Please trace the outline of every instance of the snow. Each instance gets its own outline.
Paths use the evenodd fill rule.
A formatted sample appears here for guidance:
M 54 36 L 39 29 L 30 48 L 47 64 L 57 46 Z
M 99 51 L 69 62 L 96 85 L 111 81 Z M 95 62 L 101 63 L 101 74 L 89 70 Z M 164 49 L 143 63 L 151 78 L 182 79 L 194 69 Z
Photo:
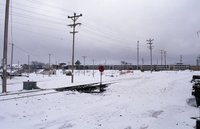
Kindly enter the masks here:
M 123 74 L 118 71 L 104 71 L 103 80 L 108 82 L 112 81 L 113 83 L 107 87 L 105 92 L 101 93 L 94 93 L 90 94 L 86 93 L 81 93 L 73 91 L 60 92 L 52 94 L 44 94 L 40 96 L 36 96 L 18 99 L 7 100 L 5 101 L 0 101 L 0 124 L 2 129 L 80 129 L 181 129 L 192 129 L 195 125 L 195 120 L 190 119 L 190 117 L 199 117 L 198 108 L 188 105 L 187 100 L 194 97 L 191 95 L 192 83 L 189 82 L 192 78 L 192 75 L 200 74 L 200 72 L 182 71 L 143 72 L 137 71 L 126 73 L 125 71 Z M 83 75 L 83 71 L 76 71 L 74 84 L 70 84 L 71 78 L 68 76 L 62 75 L 61 71 L 57 71 L 57 75 L 51 75 L 49 78 L 47 75 L 31 74 L 29 78 L 25 77 L 17 77 L 11 80 L 8 80 L 8 92 L 15 92 L 23 89 L 23 81 L 36 81 L 38 86 L 45 89 L 49 89 L 57 87 L 61 87 L 93 82 L 99 82 L 100 76 L 99 72 L 95 70 L 95 77 L 92 76 L 92 71 L 87 71 L 85 76 Z M 0 100 L 11 97 L 9 96 L 0 96 Z M 17 97 L 21 95 L 13 95 Z M 32 94 L 39 94 L 37 93 L 29 93 Z

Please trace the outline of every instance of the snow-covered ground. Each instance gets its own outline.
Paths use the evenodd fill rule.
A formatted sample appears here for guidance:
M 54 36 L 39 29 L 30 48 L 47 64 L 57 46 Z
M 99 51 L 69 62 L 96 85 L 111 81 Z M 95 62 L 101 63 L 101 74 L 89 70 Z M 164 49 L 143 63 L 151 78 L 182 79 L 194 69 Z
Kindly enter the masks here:
M 180 71 L 146 72 L 134 71 L 134 73 L 128 73 L 122 74 L 118 71 L 104 71 L 103 80 L 106 81 L 112 80 L 112 82 L 117 82 L 108 86 L 105 92 L 92 94 L 69 91 L 30 97 L 25 98 L 2 101 L 1 100 L 10 96 L 0 96 L 0 124 L 0 128 L 5 129 L 192 129 L 195 125 L 195 120 L 190 119 L 190 117 L 199 117 L 198 109 L 187 104 L 188 99 L 193 98 L 191 95 L 192 84 L 190 82 L 193 74 L 200 74 L 200 72 Z M 83 75 L 83 71 L 76 71 L 75 80 L 74 84 L 70 84 L 71 78 L 62 74 L 61 71 L 57 71 L 57 75 L 46 76 L 31 74 L 29 78 L 25 77 L 17 77 L 11 80 L 8 80 L 8 92 L 15 92 L 18 90 L 22 90 L 23 86 L 23 81 L 37 81 L 38 86 L 46 89 L 51 88 L 68 86 L 78 84 L 94 82 L 98 82 L 100 77 L 98 71 L 95 71 L 95 77 L 92 76 L 92 71 L 87 71 L 85 76 Z M 0 91 L 1 89 L 1 83 L 0 85 Z

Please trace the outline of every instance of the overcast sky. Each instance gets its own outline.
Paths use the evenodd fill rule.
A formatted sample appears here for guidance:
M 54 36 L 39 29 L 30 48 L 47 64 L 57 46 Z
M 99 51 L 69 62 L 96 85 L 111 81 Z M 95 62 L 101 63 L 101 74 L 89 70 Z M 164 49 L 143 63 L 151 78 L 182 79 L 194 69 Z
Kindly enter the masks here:
M 10 10 L 9 43 L 15 43 L 14 52 L 14 63 L 27 63 L 27 56 L 30 55 L 31 61 L 35 60 L 47 63 L 48 61 L 48 54 L 52 54 L 51 59 L 51 63 L 62 62 L 68 63 L 71 62 L 72 44 L 72 35 L 69 33 L 72 29 L 66 25 L 73 23 L 72 20 L 68 19 L 67 16 L 71 16 L 75 12 L 78 14 L 82 13 L 83 17 L 78 18 L 78 22 L 82 23 L 82 26 L 77 26 L 76 29 L 80 33 L 76 34 L 75 51 L 75 58 L 83 63 L 83 59 L 82 56 L 87 56 L 86 60 L 86 64 L 90 64 L 94 58 L 96 64 L 120 64 L 120 61 L 126 61 L 133 64 L 137 64 L 137 41 L 140 40 L 140 65 L 142 57 L 145 64 L 149 64 L 150 60 L 149 51 L 146 40 L 150 38 L 154 39 L 153 58 L 153 64 L 161 63 L 160 58 L 160 50 L 164 50 L 167 51 L 167 64 L 174 64 L 178 62 L 180 55 L 183 55 L 183 63 L 188 64 L 196 64 L 196 58 L 200 53 L 200 37 L 198 37 L 197 33 L 200 29 L 200 0 L 41 0 L 12 0 Z M 1 60 L 3 57 L 3 41 L 5 0 L 0 0 L 0 7 L 0 54 Z M 10 63 L 10 55 L 11 45 L 9 45 L 9 58 L 8 63 Z

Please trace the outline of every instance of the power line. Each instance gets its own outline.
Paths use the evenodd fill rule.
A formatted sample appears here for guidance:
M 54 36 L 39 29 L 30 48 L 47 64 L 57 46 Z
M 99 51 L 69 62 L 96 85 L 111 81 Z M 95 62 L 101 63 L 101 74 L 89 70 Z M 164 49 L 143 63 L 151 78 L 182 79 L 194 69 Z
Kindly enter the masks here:
M 48 16 L 50 15 L 45 15 L 40 13 L 35 13 L 35 12 L 24 9 L 17 7 L 14 8 L 18 9 L 23 10 L 29 13 L 33 13 L 38 15 L 45 16 L 49 18 Z M 107 36 L 107 38 L 113 38 L 110 40 L 115 40 L 119 38 L 120 37 L 114 37 L 114 36 L 107 33 L 106 35 L 105 32 L 105 28 L 103 33 L 100 34 L 103 34 Z M 17 14 L 18 17 L 19 15 L 21 16 L 19 17 L 30 18 L 30 16 L 28 17 L 25 15 Z M 117 42 L 124 42 L 124 40 L 119 39 L 122 40 Z M 55 17 L 53 17 L 54 20 L 53 21 L 55 24 Z M 95 29 L 92 30 L 96 30 L 96 28 L 95 26 Z M 99 32 L 100 32 L 99 30 L 98 32 L 96 31 L 98 33 Z M 125 39 L 127 38 L 122 38 Z M 46 18 L 45 20 L 47 20 Z M 32 0 L 32 2 L 33 2 L 33 1 Z M 50 16 L 50 17 L 51 17 L 52 16 Z M 58 19 L 57 18 L 57 20 L 58 20 Z M 51 21 L 52 23 L 52 20 Z M 91 24 L 90 25 L 91 27 Z M 113 31 L 112 30 L 112 32 L 113 32 Z M 109 36 L 108 37 L 108 35 L 109 35 Z M 104 37 L 105 37 L 105 36 L 104 35 Z
M 39 18 L 34 18 L 29 15 L 26 15 L 18 13 L 13 13 L 12 15 L 14 16 L 23 18 L 28 19 L 32 21 L 35 20 L 40 20 L 38 21 L 43 22 L 47 23 L 45 21 L 55 24 L 60 25 L 65 25 L 63 20 L 63 22 L 62 22 L 55 19 L 53 20 L 48 19 L 40 17 L 41 18 L 37 17 Z
M 27 34 L 27 32 L 38 35 L 39 36 L 43 35 L 44 36 L 48 37 L 49 38 L 59 40 L 57 39 L 62 40 L 67 39 L 63 36 L 59 37 L 52 35 L 42 33 L 31 31 L 32 30 L 23 29 L 19 27 L 15 27 L 15 29 L 26 32 Z M 43 38 L 44 38 L 44 37 L 43 36 Z
M 59 17 L 51 16 L 52 15 L 47 15 L 42 13 L 34 12 L 35 11 L 26 10 L 26 9 L 14 6 L 12 8 L 16 10 L 22 10 L 19 12 L 23 11 L 23 13 L 20 13 L 15 11 L 14 14 L 18 14 L 26 16 L 28 16 L 24 14 L 26 13 L 31 14 L 36 16 L 40 16 L 41 18 L 41 16 L 49 19 L 52 19 L 52 21 L 60 21 L 58 22 L 62 21 L 63 23 L 65 19 L 64 18 L 60 18 L 64 16 Z M 29 15 L 28 15 L 29 17 L 31 16 Z M 57 16 L 57 14 L 55 15 Z
M 16 7 L 22 6 L 20 7 L 26 7 L 27 8 L 36 10 L 40 12 L 44 12 L 44 10 L 46 14 L 47 13 L 55 14 L 57 17 L 58 15 L 63 17 L 64 15 L 64 14 L 62 15 L 59 13 L 57 12 L 61 10 L 59 9 L 52 9 L 54 8 L 50 9 L 41 8 L 41 4 L 33 4 L 35 5 L 31 4 L 32 5 L 34 6 L 30 6 L 30 3 L 28 2 L 19 3 L 21 2 L 19 1 L 15 1 L 15 3 L 13 3 L 17 6 Z M 65 14 L 67 13 L 65 10 Z
M 119 36 L 121 37 L 114 35 L 116 34 L 112 33 L 117 31 L 109 31 L 107 27 L 106 28 L 102 28 L 102 26 L 100 30 L 98 27 L 99 27 L 99 24 L 95 26 L 95 25 L 90 24 L 87 22 L 82 24 L 84 24 L 84 25 L 83 29 L 84 28 L 90 29 L 89 30 L 94 32 L 100 35 L 104 35 L 103 36 L 112 40 L 115 40 L 119 42 L 119 41 L 122 42 L 127 41 L 125 42 L 130 42 L 130 43 L 134 41 L 130 40 L 126 37 L 122 37 L 122 35 Z
M 27 12 L 27 13 L 41 16 L 51 18 L 58 20 L 58 19 L 63 21 L 65 20 L 59 17 L 56 17 L 49 15 L 44 14 L 31 11 L 17 7 L 12 7 L 15 9 L 22 10 L 23 12 Z
M 36 7 L 28 5 L 29 4 L 25 4 L 28 2 L 18 3 L 21 1 L 15 1 L 14 5 L 20 5 L 18 6 L 29 8 L 36 9 L 36 10 L 40 10 L 40 12 L 43 11 L 47 11 L 45 12 L 50 13 L 51 11 L 51 15 L 53 12 L 55 15 L 55 11 L 47 9 L 41 8 Z M 59 15 L 57 12 L 56 15 Z M 2 4 L 0 4 L 0 5 L 4 5 Z M 19 7 L 17 6 L 15 6 L 17 7 Z
M 49 8 L 56 9 L 57 9 L 71 13 L 75 12 L 74 11 L 66 9 L 66 8 L 59 7 L 54 5 L 54 6 L 50 4 L 46 3 L 42 5 L 45 6 Z M 41 5 L 41 1 L 33 0 L 26 0 L 26 1 L 39 5 Z
M 31 27 L 34 26 L 35 29 L 35 27 L 42 28 L 50 30 L 61 31 L 65 31 L 63 29 L 55 28 L 45 26 L 41 25 L 30 24 L 21 22 L 16 21 L 18 22 L 14 21 L 13 23 L 17 24 Z
M 119 38 L 112 35 L 110 35 L 106 33 L 98 31 L 95 31 L 97 30 L 86 26 L 82 27 L 88 30 L 94 35 L 95 34 L 99 36 L 107 39 L 113 41 L 121 43 L 125 41 L 120 39 Z M 124 46 L 123 44 L 122 46 Z M 88 31 L 87 30 L 87 32 L 88 32 Z M 116 45 L 116 44 L 115 43 L 115 45 Z
M 48 7 L 50 6 L 46 6 L 49 5 L 51 6 L 49 7 L 57 10 L 61 10 L 67 12 L 74 12 L 70 10 L 70 11 L 63 8 L 56 6 L 58 7 L 53 6 L 52 8 L 52 5 L 47 3 L 47 4 L 44 5 L 47 7 Z M 36 14 L 44 16 L 44 15 L 44 14 L 33 12 L 28 10 L 17 7 L 15 8 L 23 10 L 26 11 L 28 11 L 30 13 L 36 13 Z M 41 2 L 40 1 L 26 0 L 29 2 L 33 3 L 37 5 L 41 5 Z M 112 31 L 114 30 L 110 31 L 109 33 L 106 34 L 108 36 L 109 35 L 109 37 L 112 37 L 110 38 L 114 37 L 114 41 L 116 39 L 118 39 L 120 38 L 112 35 L 110 35 L 108 34 L 111 32 L 112 33 L 117 31 Z M 96 25 L 94 28 L 94 30 L 97 30 L 97 27 L 100 25 Z M 89 26 L 92 26 L 92 24 L 90 24 L 92 22 L 88 23 L 88 21 L 86 21 Z M 123 40 L 128 38 L 123 38 L 120 42 L 124 42 L 125 41 Z M 46 13 L 45 16 L 49 16 L 50 15 L 46 15 Z M 131 40 L 128 42 L 133 42 Z M 105 29 L 103 30 L 104 32 L 105 33 Z M 53 17 L 54 19 L 56 18 L 54 17 Z M 105 28 L 108 29 L 108 27 Z M 47 11 L 46 9 L 45 11 Z
M 112 35 L 108 36 L 107 34 L 99 32 L 100 31 L 95 31 L 95 29 L 91 29 L 91 28 L 88 29 L 98 34 L 101 36 L 102 36 L 113 41 L 114 40 L 118 42 L 125 42 L 121 40 L 122 41 L 117 40 L 116 38 L 112 38 L 113 36 Z M 15 14 L 14 17 L 15 15 L 21 17 L 28 19 L 26 18 L 30 19 L 30 17 L 25 16 L 27 15 Z M 48 20 L 49 22 L 59 23 L 57 22 Z M 22 24 L 25 25 L 29 25 L 27 24 Z M 47 19 L 45 19 L 46 21 L 47 21 Z M 60 23 L 59 25 L 61 25 Z M 47 28 L 46 26 L 45 28 Z M 43 28 L 44 28 L 44 27 L 43 26 Z M 102 35 L 100 35 L 100 34 L 101 34 Z

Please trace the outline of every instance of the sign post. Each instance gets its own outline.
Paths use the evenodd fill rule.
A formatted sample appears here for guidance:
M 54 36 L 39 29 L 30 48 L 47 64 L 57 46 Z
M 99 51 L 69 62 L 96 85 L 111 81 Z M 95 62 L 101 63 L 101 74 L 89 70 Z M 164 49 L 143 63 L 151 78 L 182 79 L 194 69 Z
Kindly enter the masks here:
M 98 69 L 99 69 L 100 73 L 100 87 L 102 84 L 102 77 L 104 69 L 105 69 L 103 65 L 100 65 Z

